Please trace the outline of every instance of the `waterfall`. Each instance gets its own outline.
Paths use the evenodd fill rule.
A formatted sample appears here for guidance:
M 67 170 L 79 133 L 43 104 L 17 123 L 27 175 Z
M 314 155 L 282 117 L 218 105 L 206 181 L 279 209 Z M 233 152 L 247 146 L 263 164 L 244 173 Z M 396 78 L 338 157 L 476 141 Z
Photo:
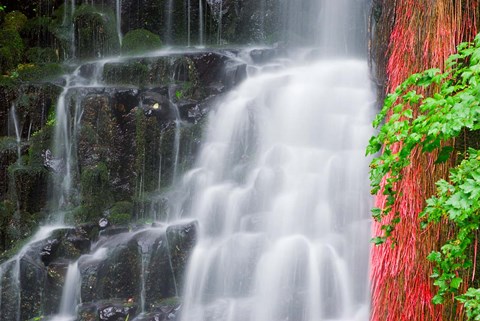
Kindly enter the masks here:
M 202 0 L 199 0 L 199 45 L 204 45 L 204 17 Z
M 57 102 L 54 135 L 52 150 L 52 156 L 54 161 L 52 165 L 53 170 L 56 172 L 53 193 L 52 192 L 53 202 L 53 211 L 56 215 L 56 221 L 62 225 L 64 221 L 64 214 L 63 210 L 70 204 L 74 191 L 72 184 L 76 173 L 76 157 L 77 137 L 79 133 L 82 114 L 82 107 L 81 100 L 78 96 L 74 86 L 70 84 L 77 75 L 75 73 L 67 77 L 65 86 Z M 74 103 L 73 115 L 71 115 L 70 103 Z
M 308 41 L 318 36 L 308 33 L 312 25 L 326 31 L 312 43 L 317 48 L 313 51 L 318 58 L 312 62 L 292 61 L 285 68 L 270 68 L 246 80 L 223 100 L 210 115 L 204 142 L 195 167 L 183 177 L 183 182 L 176 193 L 180 198 L 172 201 L 172 217 L 190 217 L 198 220 L 200 227 L 199 239 L 190 260 L 184 290 L 183 321 L 227 320 L 270 321 L 284 320 L 305 321 L 337 320 L 346 321 L 367 321 L 369 314 L 369 280 L 368 270 L 371 198 L 369 194 L 368 161 L 364 156 L 364 147 L 372 133 L 370 126 L 375 98 L 369 78 L 369 69 L 361 47 L 345 42 L 355 36 L 362 37 L 365 27 L 356 30 L 362 11 L 342 0 L 302 1 L 302 8 L 294 8 L 291 2 L 283 3 L 291 10 L 285 24 L 299 37 L 303 35 Z M 343 29 L 354 34 L 343 37 Z M 339 38 L 324 37 L 328 32 Z M 320 21 L 319 17 L 333 17 Z
M 62 297 L 60 305 L 60 315 L 65 318 L 75 319 L 76 308 L 80 301 L 80 291 L 81 279 L 80 272 L 78 266 L 78 261 L 69 265 L 65 279 L 65 283 L 63 288 Z
M 121 0 L 116 0 L 116 29 L 119 41 L 120 46 L 122 45 L 122 41 L 123 39 L 121 29 L 121 13 L 122 15 L 121 8 L 122 4 Z
M 173 25 L 172 27 L 173 19 L 173 9 L 174 11 L 173 4 L 173 0 L 168 0 L 166 8 L 166 33 L 165 37 L 167 45 L 168 44 L 172 44 L 173 38 Z
M 14 130 L 16 139 L 17 151 L 17 163 L 21 165 L 21 137 L 20 128 L 16 111 L 15 104 L 12 104 L 10 111 L 10 123 L 13 123 Z
M 22 321 L 22 313 L 21 300 L 22 296 L 21 291 L 22 260 L 36 243 L 49 237 L 55 230 L 63 228 L 63 226 L 41 226 L 37 232 L 32 237 L 20 250 L 16 255 L 0 265 L 0 308 L 2 308 L 2 316 L 7 315 L 13 311 L 14 313 L 10 316 L 15 318 L 14 321 Z M 10 311 L 6 310 L 9 306 Z

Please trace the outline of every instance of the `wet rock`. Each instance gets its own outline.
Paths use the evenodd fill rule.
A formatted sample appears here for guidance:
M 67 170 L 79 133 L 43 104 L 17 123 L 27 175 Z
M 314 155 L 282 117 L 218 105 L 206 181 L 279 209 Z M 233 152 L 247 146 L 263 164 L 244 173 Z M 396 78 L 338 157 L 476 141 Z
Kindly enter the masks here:
M 65 277 L 69 266 L 68 262 L 55 262 L 48 265 L 47 270 L 47 275 L 45 287 L 45 295 L 44 314 L 49 315 L 58 313 L 59 307 L 59 302 L 61 302 L 63 287 L 65 281 Z
M 107 299 L 120 298 L 124 299 L 135 298 L 139 295 L 140 283 L 140 278 L 131 276 L 136 276 L 140 275 L 141 259 L 135 240 L 129 240 L 126 234 L 127 241 L 122 235 L 114 235 L 111 240 L 116 240 L 113 244 L 108 242 L 114 242 L 107 239 L 102 241 L 109 243 L 109 249 L 106 255 L 98 259 L 92 259 L 88 258 L 84 261 L 79 261 L 79 268 L 82 276 L 81 295 L 83 302 L 89 302 Z
M 93 303 L 84 303 L 84 304 L 79 305 L 77 315 L 78 313 L 78 321 L 97 321 L 98 310 L 97 306 Z
M 163 234 L 150 246 L 149 255 L 150 255 L 145 284 L 146 302 L 146 306 L 151 306 L 160 299 L 175 296 L 177 291 L 177 287 L 172 269 L 170 263 L 170 257 L 167 240 L 165 234 Z
M 272 61 L 275 58 L 280 56 L 280 52 L 276 49 L 255 49 L 250 52 L 250 56 L 252 60 L 255 64 L 265 64 Z
M 50 239 L 52 240 L 48 240 L 46 245 L 41 249 L 40 255 L 42 262 L 47 266 L 55 259 L 55 255 L 58 248 L 59 244 L 60 243 L 58 239 Z
M 179 316 L 181 308 L 180 304 L 169 305 L 167 304 L 160 304 L 159 306 L 154 308 L 154 311 L 140 315 L 133 321 L 172 321 L 179 320 Z
M 109 304 L 103 306 L 99 308 L 98 312 L 99 320 L 102 321 L 123 321 L 127 319 L 133 319 L 136 313 L 137 306 L 128 306 L 117 304 Z
M 76 260 L 80 255 L 88 253 L 90 249 L 91 241 L 88 237 L 88 233 L 83 227 L 79 226 L 79 227 L 68 229 L 60 229 L 56 231 L 42 243 L 44 244 L 39 252 L 39 256 L 44 264 L 46 266 L 58 259 L 69 260 Z
M 100 229 L 100 230 L 104 230 L 105 229 L 109 226 L 109 222 L 107 218 L 102 218 L 98 221 L 98 225 Z
M 112 227 L 107 227 L 107 228 L 101 231 L 100 230 L 99 236 L 104 237 L 112 236 L 117 235 L 123 233 L 129 232 L 129 228 L 124 226 L 110 226 Z
M 46 270 L 45 268 L 38 259 L 33 259 L 29 257 L 25 257 L 20 260 L 20 278 L 21 282 L 20 295 L 20 320 L 27 320 L 36 316 L 40 310 L 41 311 L 44 294 L 44 286 L 46 278 Z
M 171 262 L 178 290 L 183 288 L 183 281 L 184 273 L 188 260 L 197 240 L 198 228 L 198 221 L 194 221 L 189 223 L 170 226 L 167 228 L 166 233 L 171 260 Z
M 138 307 L 134 304 L 130 302 L 116 301 L 108 302 L 110 301 L 102 301 L 95 303 L 87 303 L 81 304 L 78 308 L 78 321 L 123 321 L 128 319 L 132 320 L 135 318 Z

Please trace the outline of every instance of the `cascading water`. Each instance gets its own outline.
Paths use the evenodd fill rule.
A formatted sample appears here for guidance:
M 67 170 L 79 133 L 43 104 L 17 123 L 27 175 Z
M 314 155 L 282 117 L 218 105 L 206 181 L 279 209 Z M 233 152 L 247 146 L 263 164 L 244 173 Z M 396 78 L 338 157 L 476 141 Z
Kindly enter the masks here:
M 57 165 L 52 166 L 57 173 L 55 180 L 53 194 L 53 212 L 56 216 L 56 221 L 62 224 L 64 221 L 64 209 L 70 203 L 72 195 L 72 184 L 75 168 L 76 143 L 82 115 L 82 106 L 79 97 L 72 95 L 75 90 L 72 90 L 70 81 L 77 75 L 67 76 L 67 83 L 59 97 L 56 107 L 56 124 L 54 133 L 53 148 L 53 158 L 57 160 Z M 74 103 L 73 115 L 70 115 L 70 108 L 71 98 Z M 73 124 L 69 123 L 71 119 Z
M 120 46 L 122 45 L 123 35 L 122 37 L 121 26 L 121 13 L 122 1 L 120 0 L 116 0 L 116 7 L 115 5 L 116 11 L 116 29 Z
M 12 127 L 13 125 L 14 133 L 16 138 L 17 150 L 17 163 L 21 165 L 21 137 L 20 128 L 16 111 L 15 104 L 12 104 L 10 111 L 9 124 L 11 124 Z
M 70 264 L 68 268 L 67 273 L 65 277 L 65 283 L 63 288 L 62 297 L 60 304 L 60 312 L 58 316 L 51 321 L 64 321 L 75 320 L 76 316 L 76 308 L 80 301 L 80 293 L 81 277 L 80 272 L 78 266 L 78 262 Z
M 177 193 L 182 199 L 173 201 L 171 205 L 173 216 L 193 217 L 199 221 L 201 229 L 199 240 L 191 257 L 186 277 L 182 315 L 183 321 L 226 320 L 276 321 L 281 320 L 309 321 L 332 320 L 367 321 L 369 312 L 368 268 L 369 246 L 369 211 L 371 200 L 368 191 L 368 162 L 363 155 L 365 143 L 372 134 L 370 126 L 375 98 L 370 83 L 367 61 L 351 56 L 361 51 L 340 34 L 335 40 L 327 34 L 344 30 L 364 32 L 364 24 L 360 23 L 362 11 L 355 13 L 346 1 L 302 1 L 307 7 L 292 9 L 288 21 L 299 32 L 310 28 L 313 17 L 336 16 L 313 25 L 325 31 L 311 43 L 318 48 L 314 53 L 323 58 L 273 72 L 266 71 L 248 79 L 224 100 L 210 116 L 206 137 L 195 168 L 184 176 L 182 185 Z M 300 14 L 312 9 L 307 20 Z M 342 60 L 331 56 L 347 56 Z

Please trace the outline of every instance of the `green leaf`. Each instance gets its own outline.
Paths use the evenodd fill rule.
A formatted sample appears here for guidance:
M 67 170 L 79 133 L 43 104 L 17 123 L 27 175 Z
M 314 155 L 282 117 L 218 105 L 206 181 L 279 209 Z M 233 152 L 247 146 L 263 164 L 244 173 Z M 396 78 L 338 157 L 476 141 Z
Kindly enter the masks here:
M 450 283 L 450 288 L 457 290 L 460 286 L 463 281 L 461 278 L 457 277 L 456 277 L 452 279 Z
M 449 146 L 444 146 L 439 153 L 437 158 L 435 162 L 437 164 L 446 162 L 450 157 L 451 154 L 453 150 L 453 147 Z

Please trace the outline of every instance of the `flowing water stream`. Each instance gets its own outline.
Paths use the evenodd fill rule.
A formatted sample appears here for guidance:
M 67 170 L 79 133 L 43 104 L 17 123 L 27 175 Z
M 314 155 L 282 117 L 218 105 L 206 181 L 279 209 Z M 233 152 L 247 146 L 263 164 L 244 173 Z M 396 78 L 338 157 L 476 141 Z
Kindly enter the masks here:
M 173 216 L 192 217 L 199 221 L 201 233 L 187 270 L 182 321 L 273 321 L 368 320 L 369 311 L 368 268 L 369 246 L 369 211 L 371 200 L 368 191 L 368 161 L 364 156 L 364 147 L 372 133 L 370 126 L 375 98 L 369 78 L 369 68 L 362 52 L 352 39 L 363 34 L 362 14 L 351 1 L 326 1 L 302 1 L 304 7 L 298 9 L 298 3 L 285 3 L 289 10 L 286 28 L 296 36 L 304 34 L 306 41 L 317 46 L 310 54 L 298 55 L 296 61 L 286 61 L 286 67 L 271 67 L 249 78 L 221 102 L 210 116 L 204 143 L 195 168 L 185 175 L 172 208 Z M 321 32 L 311 34 L 316 28 Z

